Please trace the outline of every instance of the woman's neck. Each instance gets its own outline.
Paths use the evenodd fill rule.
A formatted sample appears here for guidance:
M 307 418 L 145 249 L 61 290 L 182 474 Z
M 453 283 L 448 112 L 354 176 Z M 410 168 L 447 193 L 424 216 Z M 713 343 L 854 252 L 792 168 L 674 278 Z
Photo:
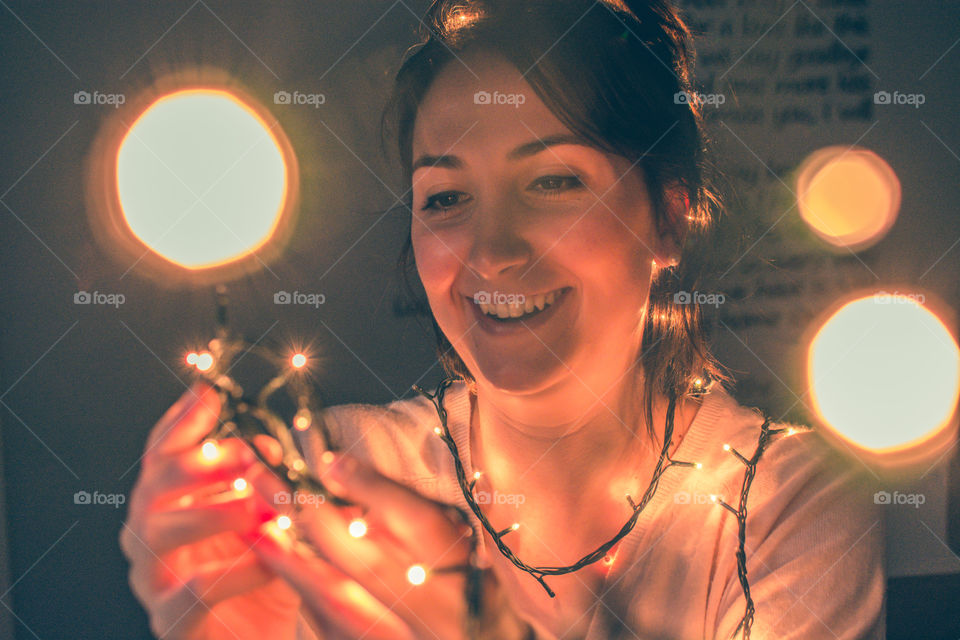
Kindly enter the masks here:
M 650 442 L 642 409 L 628 393 L 636 393 L 633 382 L 628 375 L 626 382 L 601 398 L 581 399 L 579 406 L 569 398 L 548 398 L 549 410 L 537 412 L 535 402 L 525 404 L 509 397 L 505 403 L 495 390 L 486 390 L 480 383 L 472 411 L 471 456 L 474 467 L 486 476 L 480 486 L 519 495 L 527 492 L 537 496 L 556 495 L 568 508 L 579 508 L 577 501 L 598 501 L 601 491 L 611 499 L 626 504 L 625 493 L 637 494 L 645 489 L 660 453 L 660 444 Z M 654 430 L 662 442 L 666 402 L 657 397 L 654 407 Z M 674 440 L 689 419 L 678 412 Z

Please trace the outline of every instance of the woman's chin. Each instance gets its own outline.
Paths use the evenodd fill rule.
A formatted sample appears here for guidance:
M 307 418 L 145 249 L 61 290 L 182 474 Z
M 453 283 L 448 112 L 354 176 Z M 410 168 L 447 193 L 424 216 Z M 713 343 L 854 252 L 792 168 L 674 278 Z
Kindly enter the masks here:
M 526 395 L 540 391 L 554 383 L 561 373 L 558 369 L 556 360 L 550 365 L 542 363 L 535 363 L 526 364 L 512 360 L 508 362 L 481 363 L 479 367 L 479 374 L 487 384 L 501 391 L 522 395 Z

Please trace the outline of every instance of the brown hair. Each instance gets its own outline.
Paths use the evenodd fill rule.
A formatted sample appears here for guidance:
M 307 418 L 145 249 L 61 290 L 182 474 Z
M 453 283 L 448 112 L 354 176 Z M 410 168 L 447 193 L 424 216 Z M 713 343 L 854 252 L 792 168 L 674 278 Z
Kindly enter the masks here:
M 643 389 L 642 398 L 648 433 L 654 440 L 652 421 L 654 394 L 657 390 L 671 400 L 690 393 L 694 379 L 732 381 L 709 351 L 698 304 L 675 304 L 675 293 L 696 291 L 713 246 L 705 236 L 720 211 L 720 199 L 712 181 L 713 170 L 706 160 L 707 143 L 702 115 L 695 100 L 691 74 L 693 55 L 690 32 L 674 7 L 659 0 L 434 0 L 421 25 L 421 41 L 406 53 L 381 122 L 382 137 L 393 119 L 405 183 L 411 184 L 412 136 L 417 110 L 439 72 L 469 49 L 489 50 L 503 56 L 521 72 L 542 101 L 570 129 L 604 150 L 637 162 L 645 174 L 658 228 L 672 231 L 683 248 L 677 267 L 660 267 L 651 288 L 635 380 Z M 473 377 L 436 322 L 425 299 L 417 293 L 411 282 L 412 245 L 409 231 L 398 264 L 404 285 L 417 313 L 429 317 L 437 341 L 438 355 L 447 374 L 474 383 Z M 667 221 L 665 201 L 669 189 L 678 189 L 690 205 L 685 220 Z M 407 195 L 407 214 L 412 206 L 412 196 Z

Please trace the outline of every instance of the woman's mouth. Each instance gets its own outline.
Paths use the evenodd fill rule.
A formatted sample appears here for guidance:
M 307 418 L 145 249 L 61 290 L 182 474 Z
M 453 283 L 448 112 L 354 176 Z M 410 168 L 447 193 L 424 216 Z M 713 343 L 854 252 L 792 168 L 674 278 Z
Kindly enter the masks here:
M 510 295 L 498 294 L 502 300 L 495 299 L 496 294 L 486 294 L 486 300 L 468 300 L 474 308 L 473 312 L 479 324 L 484 328 L 497 333 L 510 329 L 537 326 L 549 319 L 554 313 L 555 309 L 563 302 L 570 287 L 565 287 L 544 293 L 528 296 Z

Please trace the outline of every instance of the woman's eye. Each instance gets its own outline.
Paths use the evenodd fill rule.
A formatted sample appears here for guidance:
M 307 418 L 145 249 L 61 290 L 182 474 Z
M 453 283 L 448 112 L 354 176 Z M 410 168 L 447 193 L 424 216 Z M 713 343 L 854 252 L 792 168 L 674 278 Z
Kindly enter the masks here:
M 585 186 L 578 176 L 574 175 L 556 176 L 552 175 L 542 177 L 534 182 L 531 190 L 537 191 L 548 197 L 553 196 L 559 196 L 561 192 L 573 189 L 579 189 Z
M 428 197 L 421 210 L 430 210 L 432 209 L 442 211 L 449 209 L 463 202 L 459 197 L 467 195 L 460 192 L 447 191 L 439 193 L 432 196 Z

